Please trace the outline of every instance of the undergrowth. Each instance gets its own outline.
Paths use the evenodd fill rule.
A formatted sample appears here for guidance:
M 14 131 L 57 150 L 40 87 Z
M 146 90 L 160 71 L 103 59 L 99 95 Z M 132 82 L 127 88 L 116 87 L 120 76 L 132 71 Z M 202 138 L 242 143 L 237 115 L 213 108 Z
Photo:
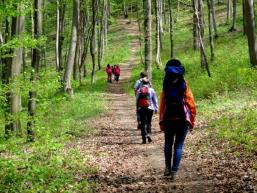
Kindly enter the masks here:
M 33 129 L 35 136 L 35 142 L 31 143 L 27 143 L 27 133 L 26 126 L 29 119 L 27 112 L 28 93 L 31 87 L 29 68 L 17 81 L 22 97 L 22 112 L 18 114 L 21 121 L 22 128 L 18 135 L 14 135 L 8 139 L 5 138 L 4 130 L 5 120 L 3 107 L 0 111 L 0 192 L 14 193 L 19 192 L 92 192 L 96 186 L 95 182 L 88 180 L 88 176 L 97 172 L 97 169 L 88 164 L 88 158 L 74 147 L 70 148 L 69 145 L 82 137 L 87 137 L 95 131 L 85 122 L 88 118 L 97 116 L 106 110 L 103 95 L 107 87 L 105 68 L 106 63 L 115 64 L 120 63 L 128 59 L 130 54 L 130 42 L 132 37 L 125 35 L 116 24 L 111 26 L 109 38 L 108 49 L 104 58 L 102 70 L 96 72 L 95 84 L 91 85 L 91 78 L 88 73 L 81 85 L 76 81 L 71 82 L 75 94 L 71 97 L 63 94 L 60 88 L 60 84 L 61 75 L 56 72 L 52 66 L 41 70 L 38 81 L 33 86 L 37 92 L 37 103 L 35 121 Z M 1 85 L 1 90 L 0 101 L 1 107 L 5 106 L 5 99 L 4 90 L 8 89 Z M 86 63 L 89 73 L 91 70 L 91 61 L 89 56 Z M 54 63 L 54 60 L 49 60 L 54 53 L 50 52 L 48 62 Z
M 256 119 L 257 111 L 256 105 L 257 93 L 256 81 L 257 83 L 257 69 L 251 66 L 249 61 L 248 46 L 246 37 L 242 32 L 242 15 L 240 11 L 237 20 L 238 32 L 228 32 L 231 25 L 226 24 L 224 20 L 217 20 L 219 36 L 214 42 L 215 58 L 213 62 L 209 62 L 212 77 L 208 77 L 205 69 L 202 69 L 200 63 L 200 52 L 193 50 L 192 32 L 191 28 L 192 24 L 190 12 L 184 12 L 184 14 L 180 13 L 174 26 L 174 33 L 175 57 L 181 60 L 185 67 L 186 71 L 185 77 L 194 95 L 196 101 L 198 116 L 197 114 L 198 124 L 196 129 L 205 127 L 211 135 L 216 135 L 217 138 L 228 140 L 235 146 L 240 146 L 251 152 L 256 152 L 257 147 L 256 134 L 257 123 Z M 159 97 L 162 89 L 162 83 L 164 75 L 163 69 L 166 63 L 169 59 L 170 50 L 169 43 L 169 34 L 166 33 L 163 40 L 164 48 L 161 54 L 162 56 L 163 65 L 161 69 L 157 69 L 153 67 L 153 77 L 152 84 Z M 133 73 L 131 88 L 139 77 L 139 73 L 145 68 L 142 64 L 138 64 Z M 206 48 L 208 61 L 210 61 L 210 51 L 207 43 Z M 206 23 L 205 36 L 208 43 L 208 29 Z M 217 13 L 219 9 L 224 10 L 224 5 L 217 6 Z M 130 90 L 130 94 L 133 95 L 133 90 Z

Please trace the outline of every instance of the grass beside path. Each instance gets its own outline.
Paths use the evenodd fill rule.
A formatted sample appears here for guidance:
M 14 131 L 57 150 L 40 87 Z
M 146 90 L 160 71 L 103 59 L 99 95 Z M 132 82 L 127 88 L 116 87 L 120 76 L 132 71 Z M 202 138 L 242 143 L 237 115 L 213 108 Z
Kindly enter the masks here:
M 129 43 L 132 38 L 128 36 L 124 38 L 124 28 L 117 23 L 110 26 L 113 34 L 110 34 L 109 39 L 107 55 L 105 55 L 104 65 L 102 70 L 96 72 L 96 81 L 94 85 L 90 85 L 90 76 L 88 76 L 81 87 L 75 80 L 72 84 L 74 89 L 74 96 L 71 98 L 58 91 L 60 84 L 58 80 L 59 76 L 52 68 L 44 71 L 41 79 L 37 86 L 37 101 L 36 124 L 34 130 L 36 134 L 36 141 L 33 143 L 26 143 L 26 126 L 27 118 L 26 103 L 22 104 L 24 109 L 21 114 L 22 120 L 22 131 L 21 136 L 14 136 L 7 141 L 4 137 L 4 127 L 0 128 L 0 192 L 6 192 L 15 193 L 20 192 L 24 193 L 28 192 L 92 192 L 95 186 L 95 182 L 88 180 L 87 176 L 95 173 L 97 169 L 88 164 L 88 157 L 81 154 L 77 148 L 65 148 L 66 144 L 76 142 L 78 138 L 85 137 L 95 131 L 86 123 L 88 118 L 94 117 L 105 111 L 105 102 L 103 99 L 103 94 L 107 87 L 105 69 L 105 64 L 109 63 L 113 64 L 127 60 L 130 53 Z M 25 75 L 22 80 L 21 88 L 22 92 L 22 96 L 26 96 L 29 88 L 29 76 Z M 0 124 L 4 126 L 4 114 L 0 111 Z M 92 61 L 87 61 L 88 66 Z M 28 99 L 25 97 L 23 101 Z

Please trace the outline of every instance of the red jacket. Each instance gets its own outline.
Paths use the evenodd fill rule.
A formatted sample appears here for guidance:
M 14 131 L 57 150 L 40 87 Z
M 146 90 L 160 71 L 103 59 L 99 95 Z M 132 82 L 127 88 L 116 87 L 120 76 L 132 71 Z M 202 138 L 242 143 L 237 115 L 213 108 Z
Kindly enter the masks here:
M 195 125 L 196 109 L 194 98 L 192 93 L 186 82 L 186 90 L 184 96 L 184 112 L 185 110 L 186 119 L 190 124 L 192 127 L 193 129 Z M 165 94 L 163 90 L 160 97 L 160 106 L 159 121 L 160 129 L 162 130 L 166 129 L 165 128 L 164 122 L 167 121 L 164 119 L 164 115 L 166 107 L 165 98 Z

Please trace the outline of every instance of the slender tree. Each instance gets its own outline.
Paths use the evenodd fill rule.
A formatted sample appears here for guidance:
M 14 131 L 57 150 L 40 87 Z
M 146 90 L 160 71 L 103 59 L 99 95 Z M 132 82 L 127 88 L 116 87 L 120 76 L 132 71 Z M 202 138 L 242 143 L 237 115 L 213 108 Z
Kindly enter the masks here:
M 213 27 L 212 29 L 213 23 L 212 24 L 213 20 L 210 18 L 212 18 L 212 14 L 211 9 L 212 9 L 211 2 L 209 2 L 213 0 L 207 0 L 208 12 L 208 18 L 209 34 L 210 47 L 211 55 L 211 61 L 215 60 L 214 59 L 214 49 L 213 34 Z
M 38 73 L 40 69 L 40 64 L 42 52 L 40 48 L 35 48 L 33 49 L 32 50 L 32 69 L 31 75 L 32 87 L 30 91 L 29 90 L 29 95 L 28 110 L 29 120 L 27 123 L 27 140 L 30 141 L 34 141 L 34 134 L 33 130 L 34 122 L 34 117 L 36 110 L 36 96 L 37 94 L 35 89 L 34 86 L 37 76 Z M 34 0 L 34 18 L 33 16 L 34 24 L 34 38 L 37 39 L 41 37 L 43 32 L 42 9 L 42 0 Z
M 72 29 L 72 33 L 70 43 L 69 51 L 68 55 L 68 59 L 64 74 L 63 79 L 63 90 L 69 94 L 72 95 L 73 92 L 71 84 L 71 76 L 73 68 L 75 57 L 76 48 L 77 40 L 77 36 L 78 20 L 79 4 L 79 0 L 73 0 L 73 10 Z
M 172 0 L 168 0 L 169 12 L 169 26 L 170 42 L 170 57 L 173 58 L 174 56 L 174 48 L 173 33 L 173 15 L 172 11 L 173 13 L 172 8 Z
M 91 84 L 95 83 L 94 82 L 95 76 L 96 58 L 97 49 L 96 46 L 96 25 L 97 9 L 97 0 L 92 0 L 92 27 L 93 25 L 92 29 L 91 42 L 90 47 L 90 51 L 92 59 L 92 65 L 91 80 Z
M 231 0 L 227 0 L 227 23 L 231 22 L 230 21 L 231 15 Z
M 232 32 L 232 31 L 236 31 L 237 30 L 236 27 L 236 22 L 237 8 L 237 0 L 233 0 L 233 19 L 232 26 L 229 31 Z
M 211 13 L 211 18 L 214 31 L 214 37 L 216 38 L 218 37 L 218 33 L 216 21 L 216 17 L 215 6 L 214 0 L 210 0 L 210 7 L 209 9 Z
M 19 114 L 21 110 L 21 98 L 20 89 L 17 85 L 17 78 L 20 74 L 22 69 L 23 55 L 23 49 L 21 44 L 16 47 L 13 52 L 13 56 L 8 65 L 10 64 L 10 69 L 9 67 L 10 72 L 8 73 L 9 77 L 10 90 L 7 94 L 7 100 L 9 104 L 9 112 L 11 115 L 11 120 L 7 121 L 7 123 L 5 129 L 7 136 L 9 135 L 10 131 L 16 131 L 20 132 L 21 128 L 21 124 L 19 116 Z M 22 10 L 24 7 L 22 3 L 19 3 L 19 5 L 17 8 L 18 12 L 18 16 L 12 18 L 12 34 L 13 38 L 15 35 L 19 40 L 20 38 L 21 40 L 24 29 L 24 24 L 25 18 L 22 14 Z
M 147 71 L 149 80 L 153 79 L 152 78 L 152 74 L 151 59 L 151 0 L 144 0 L 144 29 L 145 47 L 145 71 Z
M 256 33 L 254 9 L 253 0 L 245 0 L 245 9 L 246 27 L 246 32 L 248 41 L 249 51 L 250 61 L 253 66 L 257 66 L 257 50 Z
M 203 41 L 201 30 L 201 26 L 202 27 L 199 15 L 200 11 L 199 4 L 198 0 L 193 0 L 194 9 L 194 13 L 197 21 L 198 33 L 199 42 L 200 46 L 201 56 L 201 64 L 202 66 L 204 64 L 205 67 L 207 72 L 208 76 L 211 77 L 211 73 L 210 72 L 208 63 L 206 54 L 204 46 Z M 202 59 L 205 62 L 202 64 Z M 198 3 L 198 8 L 197 6 Z
M 156 0 L 155 3 L 156 25 L 156 40 L 155 57 L 155 63 L 157 68 L 159 69 L 161 64 L 160 49 L 160 36 L 161 30 L 160 25 L 161 27 L 160 22 L 160 0 Z

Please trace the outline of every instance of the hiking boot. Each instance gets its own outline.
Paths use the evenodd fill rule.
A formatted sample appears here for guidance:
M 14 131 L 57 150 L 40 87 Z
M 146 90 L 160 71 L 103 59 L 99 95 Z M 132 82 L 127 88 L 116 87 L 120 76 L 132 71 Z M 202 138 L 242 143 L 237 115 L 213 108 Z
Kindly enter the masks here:
M 146 144 L 146 138 L 142 138 L 142 144 Z
M 166 167 L 164 171 L 164 176 L 170 176 L 171 174 L 171 169 L 168 167 Z
M 149 135 L 147 138 L 149 143 L 153 142 L 152 141 L 151 137 Z
M 177 176 L 177 172 L 176 171 L 172 171 L 170 172 L 171 178 L 172 179 L 170 180 L 175 181 Z

